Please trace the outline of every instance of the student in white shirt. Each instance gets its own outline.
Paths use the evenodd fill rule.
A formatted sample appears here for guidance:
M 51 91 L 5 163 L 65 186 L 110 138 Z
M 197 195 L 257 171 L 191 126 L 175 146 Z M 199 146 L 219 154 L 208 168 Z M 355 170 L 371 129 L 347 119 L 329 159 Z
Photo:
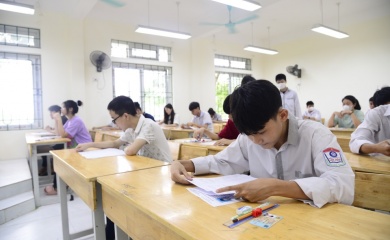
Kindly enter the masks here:
M 282 107 L 288 110 L 290 114 L 294 116 L 298 119 L 302 119 L 302 114 L 299 99 L 296 92 L 288 88 L 286 84 L 287 83 L 287 79 L 285 75 L 283 74 L 280 74 L 276 75 L 275 80 L 280 91 L 280 95 L 282 99 Z
M 314 103 L 311 101 L 309 101 L 306 103 L 307 109 L 303 115 L 303 119 L 313 120 L 316 121 L 320 122 L 321 120 L 321 114 L 318 110 L 314 108 Z
M 364 120 L 358 127 L 351 135 L 351 140 L 349 145 L 351 152 L 355 153 L 368 154 L 382 154 L 390 156 L 390 87 L 385 87 L 375 93 L 373 98 L 374 104 L 376 107 L 367 112 Z
M 226 175 L 244 173 L 249 171 L 251 176 L 258 178 L 253 181 L 219 189 L 219 193 L 232 190 L 236 192 L 235 197 L 245 199 L 251 202 L 261 201 L 271 196 L 280 196 L 301 199 L 311 200 L 315 206 L 321 207 L 327 203 L 336 202 L 347 204 L 352 204 L 354 197 L 354 174 L 335 137 L 328 128 L 317 122 L 298 120 L 293 116 L 288 114 L 288 110 L 283 108 L 278 89 L 270 82 L 266 80 L 257 80 L 244 85 L 236 89 L 231 96 L 231 111 L 236 127 L 241 133 L 235 141 L 218 154 L 186 160 L 174 161 L 171 166 L 171 177 L 173 181 L 183 184 L 190 184 L 187 180 L 192 178 L 188 171 L 197 174 L 216 173 Z
M 201 128 L 202 127 L 207 128 L 210 132 L 214 132 L 213 125 L 213 123 L 209 114 L 210 113 L 205 112 L 200 110 L 200 106 L 198 102 L 191 102 L 189 105 L 189 109 L 194 117 L 193 118 L 192 122 L 188 122 L 187 124 L 182 124 L 182 128 L 191 127 Z

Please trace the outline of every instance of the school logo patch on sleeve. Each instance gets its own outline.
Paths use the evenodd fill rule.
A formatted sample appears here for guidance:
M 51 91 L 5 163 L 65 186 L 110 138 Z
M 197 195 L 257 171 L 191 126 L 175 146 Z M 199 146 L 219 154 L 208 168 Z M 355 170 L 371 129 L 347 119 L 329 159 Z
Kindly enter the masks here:
M 342 166 L 346 164 L 339 150 L 334 148 L 328 148 L 324 150 L 323 149 L 323 154 L 325 161 L 327 165 L 333 167 L 337 167 Z

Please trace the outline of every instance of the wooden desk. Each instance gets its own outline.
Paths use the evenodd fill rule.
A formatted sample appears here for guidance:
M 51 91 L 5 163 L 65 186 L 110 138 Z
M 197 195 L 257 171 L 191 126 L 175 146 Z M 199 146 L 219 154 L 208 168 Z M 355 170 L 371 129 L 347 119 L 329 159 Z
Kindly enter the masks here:
M 110 141 L 114 141 L 118 139 L 121 135 L 123 132 L 124 131 L 116 130 L 107 130 L 109 131 L 103 130 L 97 130 L 96 129 L 95 134 L 94 142 Z
M 193 138 L 192 138 L 185 138 L 187 139 L 183 139 L 171 140 L 180 144 L 178 158 L 178 159 L 182 160 L 186 160 L 201 156 L 214 155 L 226 148 L 228 146 L 215 146 L 210 144 L 215 142 L 216 141 L 208 142 L 189 142 L 193 140 Z
M 191 137 L 191 134 L 195 131 L 192 129 L 184 129 L 180 127 L 170 127 L 162 126 L 163 131 L 168 141 L 169 140 L 178 139 L 187 138 Z
M 337 137 L 341 136 L 346 137 L 350 137 L 352 133 L 355 129 L 351 128 L 329 128 L 332 133 Z
M 220 122 L 216 123 L 213 123 L 213 125 L 214 133 L 218 134 L 223 128 L 224 123 L 226 126 L 226 124 L 227 123 L 223 122 L 218 123 Z
M 336 139 L 337 137 L 337 142 L 338 142 L 340 146 L 344 153 L 345 152 L 351 153 L 349 146 L 349 144 L 351 137 L 349 136 L 337 136 Z
M 66 184 L 86 203 L 93 212 L 94 229 L 95 239 L 105 239 L 105 227 L 104 216 L 102 208 L 101 193 L 101 187 L 96 182 L 97 177 L 149 168 L 167 165 L 168 163 L 153 159 L 140 156 L 118 156 L 93 159 L 86 159 L 76 152 L 75 149 L 70 149 L 66 150 L 61 150 L 51 151 L 54 157 L 54 168 L 57 174 L 58 191 L 61 203 L 62 227 L 64 240 L 76 238 L 80 237 L 85 234 L 91 234 L 91 232 L 87 231 L 70 236 L 69 232 L 69 228 L 66 193 Z
M 232 229 L 221 225 L 233 216 L 237 208 L 247 205 L 255 206 L 260 205 L 241 202 L 218 207 L 212 207 L 202 200 L 189 192 L 184 185 L 176 184 L 171 180 L 168 166 L 134 172 L 114 175 L 98 178 L 98 182 L 102 184 L 103 200 L 103 208 L 106 215 L 129 236 L 136 240 L 141 239 L 167 239 L 172 240 L 181 239 L 211 239 L 215 240 L 254 239 L 355 239 L 387 239 L 390 235 L 390 215 L 380 213 L 341 204 L 327 204 L 322 209 L 315 208 L 296 200 L 274 197 L 267 200 L 281 205 L 270 212 L 284 218 L 269 229 L 256 227 L 247 222 Z
M 344 153 L 348 161 L 355 173 L 355 197 L 353 205 L 366 208 L 390 211 L 390 157 L 382 156 L 372 157 L 365 155 L 359 155 L 351 153 Z
M 37 146 L 50 146 L 58 144 L 63 144 L 66 150 L 66 143 L 72 141 L 67 138 L 59 138 L 40 140 L 40 136 L 36 135 L 33 131 L 32 133 L 26 133 L 25 136 L 26 141 L 29 151 L 30 168 L 31 170 L 33 181 L 33 189 L 36 208 L 37 207 L 41 206 L 41 202 L 39 190 L 39 185 L 38 162 L 38 156 L 49 156 L 50 154 L 49 152 L 43 153 L 37 153 Z M 48 158 L 48 164 L 51 162 Z

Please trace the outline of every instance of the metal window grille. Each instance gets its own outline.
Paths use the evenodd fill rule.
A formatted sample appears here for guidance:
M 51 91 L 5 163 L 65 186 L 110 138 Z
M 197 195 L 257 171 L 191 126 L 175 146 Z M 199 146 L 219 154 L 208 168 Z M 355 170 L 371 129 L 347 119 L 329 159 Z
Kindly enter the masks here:
M 126 58 L 137 58 L 144 59 L 153 60 L 161 62 L 171 62 L 171 48 L 162 46 L 140 43 L 125 41 L 115 40 L 111 40 L 111 56 L 115 57 Z
M 41 47 L 40 30 L 38 29 L 23 27 L 7 25 L 0 24 L 0 45 L 4 45 L 24 47 L 39 48 Z
M 232 69 L 236 69 L 251 70 L 251 59 L 242 58 L 238 57 L 228 56 L 216 54 L 214 60 L 214 65 L 217 67 L 228 68 Z

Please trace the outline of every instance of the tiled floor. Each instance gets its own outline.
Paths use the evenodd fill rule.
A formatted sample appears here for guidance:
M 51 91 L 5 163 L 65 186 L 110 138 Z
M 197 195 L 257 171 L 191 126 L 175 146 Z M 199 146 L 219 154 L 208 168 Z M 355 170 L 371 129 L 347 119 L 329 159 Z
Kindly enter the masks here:
M 61 218 L 60 211 L 60 203 L 43 206 L 27 214 L 10 221 L 1 225 L 0 226 L 0 240 L 6 240 L 61 240 L 62 238 Z M 76 195 L 74 201 L 68 201 L 69 223 L 70 232 L 73 233 L 92 228 L 92 215 L 91 211 L 85 203 L 79 198 Z M 93 234 L 79 239 L 86 240 L 93 240 Z

